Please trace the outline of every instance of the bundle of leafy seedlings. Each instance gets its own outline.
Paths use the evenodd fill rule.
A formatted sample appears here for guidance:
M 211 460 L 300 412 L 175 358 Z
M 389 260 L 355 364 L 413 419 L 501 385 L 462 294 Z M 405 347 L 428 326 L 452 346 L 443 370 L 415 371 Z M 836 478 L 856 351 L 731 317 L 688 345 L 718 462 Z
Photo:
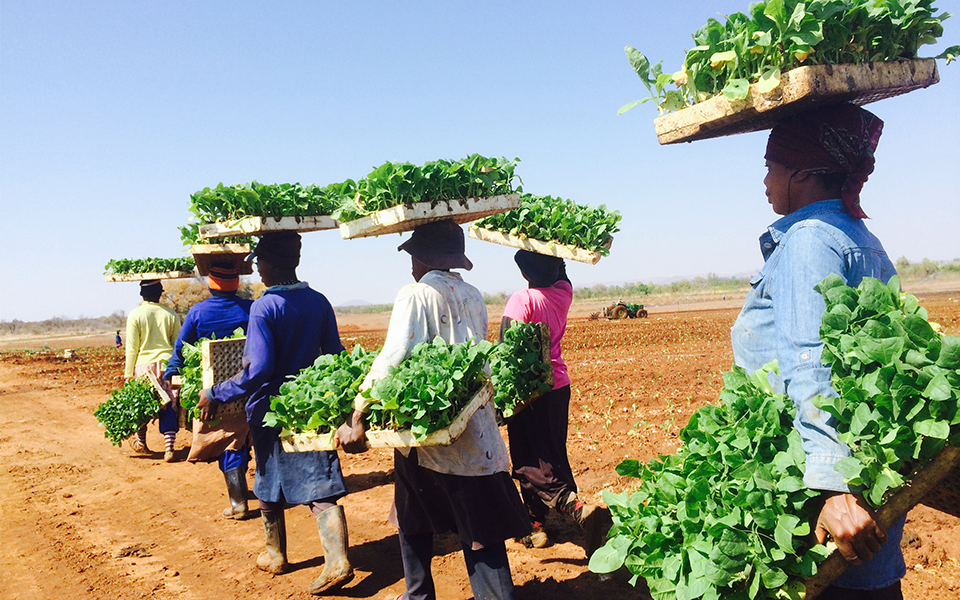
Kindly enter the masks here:
M 121 445 L 123 440 L 131 436 L 143 425 L 147 423 L 157 414 L 161 407 L 161 402 L 158 394 L 145 375 L 131 379 L 120 388 L 112 392 L 109 398 L 95 409 L 94 414 L 100 424 L 104 429 L 104 436 L 114 445 Z
M 745 99 L 751 83 L 760 83 L 761 92 L 767 93 L 779 87 L 782 72 L 805 65 L 876 62 L 918 58 L 920 45 L 936 43 L 943 33 L 943 21 L 952 15 L 945 13 L 936 14 L 933 0 L 914 0 L 907 2 L 880 2 L 873 0 L 768 0 L 750 4 L 748 14 L 738 12 L 727 16 L 724 23 L 712 18 L 693 34 L 694 46 L 687 52 L 682 68 L 675 73 L 664 73 L 659 62 L 651 67 L 649 60 L 632 46 L 626 46 L 627 59 L 652 97 L 628 103 L 619 109 L 619 114 L 650 100 L 654 101 L 661 112 L 678 110 L 722 93 L 729 99 Z M 960 52 L 960 46 L 952 46 L 936 57 L 952 62 Z
M 840 460 L 836 468 L 850 484 L 864 487 L 865 498 L 877 507 L 904 485 L 913 470 L 927 463 L 949 444 L 960 447 L 960 337 L 940 334 L 927 319 L 927 313 L 915 296 L 900 292 L 900 280 L 895 275 L 886 286 L 879 280 L 866 277 L 856 289 L 846 286 L 838 276 L 832 275 L 817 286 L 827 305 L 820 332 L 824 344 L 823 361 L 832 363 L 832 383 L 839 396 L 835 398 L 818 397 L 813 404 L 836 417 L 840 440 L 851 448 L 852 456 Z
M 204 223 L 235 220 L 253 216 L 269 217 L 330 215 L 339 205 L 342 199 L 330 194 L 330 190 L 313 184 L 303 185 L 298 183 L 272 184 L 262 184 L 256 181 L 243 184 L 226 186 L 221 183 L 214 188 L 205 188 L 191 195 L 190 211 L 199 222 Z
M 131 259 L 112 259 L 105 266 L 105 274 L 112 274 L 116 275 L 125 274 L 154 273 L 170 272 L 174 271 L 189 272 L 194 271 L 195 263 L 193 257 L 184 257 L 171 259 L 159 258 Z
M 770 392 L 766 368 L 748 376 L 738 367 L 724 375 L 723 406 L 699 408 L 681 434 L 682 446 L 676 455 L 658 458 L 645 465 L 626 460 L 617 467 L 618 474 L 642 479 L 635 493 L 603 494 L 615 520 L 609 542 L 591 558 L 590 569 L 606 573 L 625 565 L 636 578 L 644 577 L 655 598 L 727 598 L 802 597 L 803 580 L 812 577 L 826 550 L 806 536 L 820 504 L 802 482 L 805 459 L 792 419 L 795 409 L 791 401 Z M 824 344 L 823 361 L 831 364 L 832 383 L 839 397 L 815 397 L 814 404 L 836 416 L 839 439 L 850 446 L 853 456 L 840 460 L 835 467 L 851 485 L 862 486 L 864 497 L 877 507 L 949 443 L 960 444 L 960 337 L 941 335 L 913 295 L 901 293 L 898 276 L 885 283 L 867 277 L 854 289 L 833 274 L 816 286 L 827 304 L 820 331 Z
M 654 599 L 776 598 L 778 591 L 803 592 L 802 580 L 816 573 L 816 563 L 826 557 L 826 548 L 812 540 L 810 524 L 818 509 L 817 493 L 803 486 L 805 457 L 798 432 L 792 426 L 795 409 L 789 398 L 772 392 L 766 375 L 777 366 L 773 363 L 749 375 L 738 366 L 725 373 L 720 406 L 707 405 L 696 411 L 680 435 L 682 445 L 675 455 L 661 456 L 644 464 L 629 459 L 617 466 L 618 474 L 641 479 L 634 492 L 602 494 L 615 520 L 607 543 L 590 557 L 590 570 L 607 574 L 625 565 L 633 575 L 632 584 L 644 577 Z
M 368 421 L 371 429 L 410 430 L 419 441 L 436 431 L 446 428 L 486 382 L 484 369 L 493 347 L 492 343 L 486 340 L 449 344 L 437 336 L 431 343 L 421 343 L 416 345 L 408 358 L 397 367 L 391 368 L 388 376 L 380 380 L 363 393 L 375 401 L 369 406 Z
M 347 186 L 341 192 L 342 203 L 334 215 L 341 223 L 357 219 L 374 212 L 403 204 L 408 205 L 420 202 L 436 202 L 495 196 L 515 193 L 514 181 L 516 165 L 520 159 L 489 158 L 474 154 L 458 161 L 442 160 L 432 161 L 420 166 L 409 163 L 386 162 L 350 187 L 351 181 L 341 185 Z M 355 195 L 349 194 L 355 188 Z
M 270 411 L 264 416 L 264 424 L 269 427 L 282 427 L 281 436 L 311 431 L 324 433 L 334 431 L 348 419 L 353 409 L 355 398 L 363 381 L 379 351 L 366 351 L 358 344 L 349 352 L 319 356 L 311 367 L 302 370 L 288 381 L 282 384 L 278 395 L 271 398 Z
M 596 207 L 578 204 L 571 200 L 553 197 L 524 194 L 517 209 L 485 217 L 474 222 L 472 227 L 505 233 L 524 239 L 529 238 L 548 243 L 554 243 L 600 253 L 603 257 L 609 255 L 608 244 L 614 234 L 619 232 L 620 211 L 607 209 L 603 204 Z
M 494 404 L 503 418 L 509 418 L 528 401 L 552 389 L 552 365 L 543 361 L 543 351 L 540 333 L 540 324 L 513 321 L 508 329 L 504 332 L 503 341 L 494 345 L 490 358 L 491 380 L 495 390 Z
M 181 349 L 183 360 L 183 365 L 180 371 L 181 385 L 179 395 L 180 408 L 185 412 L 185 418 L 188 423 L 200 418 L 196 407 L 199 401 L 199 392 L 203 388 L 202 379 L 202 346 L 203 342 L 217 339 L 215 335 L 208 338 L 202 338 L 193 344 L 184 343 Z M 221 339 L 230 339 L 243 338 L 245 334 L 243 328 L 237 328 L 229 337 Z

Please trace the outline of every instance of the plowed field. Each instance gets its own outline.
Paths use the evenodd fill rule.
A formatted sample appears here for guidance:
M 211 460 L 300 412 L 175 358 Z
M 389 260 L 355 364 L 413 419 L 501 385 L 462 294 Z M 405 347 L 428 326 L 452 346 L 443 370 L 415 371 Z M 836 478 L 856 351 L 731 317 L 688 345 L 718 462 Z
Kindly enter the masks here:
M 0 494 L 4 509 L 0 517 L 0 597 L 14 599 L 85 598 L 100 600 L 156 598 L 223 600 L 238 598 L 310 598 L 306 590 L 324 563 L 314 521 L 306 508 L 291 508 L 287 518 L 291 572 L 277 577 L 258 571 L 253 563 L 263 544 L 259 518 L 235 523 L 219 516 L 227 501 L 222 476 L 215 465 L 186 463 L 189 435 L 180 433 L 175 464 L 163 463 L 160 452 L 141 456 L 107 443 L 91 412 L 122 380 L 122 351 L 113 348 L 111 336 L 42 341 L 54 348 L 37 351 L 0 351 Z M 650 318 L 623 321 L 591 320 L 588 315 L 597 307 L 575 306 L 563 345 L 573 382 L 568 448 L 583 497 L 599 502 L 602 489 L 621 491 L 631 484 L 613 470 L 624 457 L 645 459 L 677 450 L 677 434 L 696 408 L 719 397 L 723 371 L 730 367 L 729 329 L 737 315 L 736 301 L 710 310 L 703 305 L 650 307 Z M 392 454 L 380 451 L 341 457 L 351 494 L 343 500 L 350 529 L 350 556 L 359 576 L 338 597 L 393 599 L 404 590 L 396 531 L 386 520 L 392 496 Z M 511 540 L 506 543 L 519 599 L 637 598 L 639 593 L 618 576 L 604 581 L 588 571 L 577 528 L 552 516 L 546 527 L 554 544 L 545 549 L 528 549 Z M 921 506 L 908 515 L 906 598 L 955 599 L 960 591 L 960 520 Z M 438 542 L 433 567 L 440 599 L 472 598 L 457 539 L 450 535 Z M 340 333 L 348 348 L 358 342 L 371 349 L 383 341 L 386 317 L 341 317 Z M 960 293 L 940 292 L 917 295 L 947 333 L 960 334 Z M 154 424 L 147 439 L 152 449 L 163 447 Z M 74 348 L 73 358 L 63 358 L 63 346 Z M 491 325 L 500 319 L 491 312 Z

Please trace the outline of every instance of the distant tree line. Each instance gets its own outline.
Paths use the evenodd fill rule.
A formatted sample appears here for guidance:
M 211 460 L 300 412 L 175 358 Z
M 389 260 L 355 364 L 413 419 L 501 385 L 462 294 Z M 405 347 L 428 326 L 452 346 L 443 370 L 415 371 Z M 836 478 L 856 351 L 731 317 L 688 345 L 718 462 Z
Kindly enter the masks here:
M 680 280 L 665 284 L 630 282 L 619 285 L 598 284 L 574 289 L 574 301 L 603 300 L 621 298 L 626 301 L 658 294 L 726 293 L 749 289 L 749 278 L 721 277 L 712 273 L 704 277 L 696 277 L 691 280 Z M 104 317 L 69 319 L 58 317 L 42 321 L 26 322 L 20 320 L 0 321 L 0 335 L 47 335 L 61 333 L 98 333 L 125 329 L 126 314 L 123 310 Z M 211 296 L 203 279 L 165 281 L 161 302 L 175 309 L 181 316 L 185 316 L 190 307 Z M 960 277 L 960 259 L 937 261 L 925 258 L 914 264 L 905 257 L 900 257 L 894 264 L 903 281 L 917 281 L 940 277 L 953 278 Z M 339 314 L 375 314 L 392 310 L 392 304 L 374 304 L 361 306 L 338 307 L 334 310 Z M 253 299 L 258 298 L 265 288 L 261 282 L 252 283 L 242 279 L 238 295 Z M 505 305 L 510 295 L 502 291 L 482 294 L 486 305 Z

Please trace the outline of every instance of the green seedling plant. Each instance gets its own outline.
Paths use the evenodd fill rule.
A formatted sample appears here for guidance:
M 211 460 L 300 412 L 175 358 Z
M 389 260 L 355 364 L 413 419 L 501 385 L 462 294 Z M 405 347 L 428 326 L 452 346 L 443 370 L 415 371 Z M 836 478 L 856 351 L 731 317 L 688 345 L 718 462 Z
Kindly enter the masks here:
M 758 83 L 761 93 L 771 92 L 779 86 L 783 72 L 806 65 L 878 62 L 918 58 L 921 45 L 934 44 L 943 34 L 943 21 L 953 15 L 935 12 L 933 0 L 916 0 L 881 2 L 874 0 L 769 0 L 750 4 L 747 14 L 737 12 L 726 17 L 724 21 L 712 18 L 693 34 L 694 45 L 687 53 L 681 69 L 674 73 L 663 73 L 661 62 L 651 65 L 647 57 L 630 45 L 625 49 L 628 60 L 651 97 L 628 103 L 619 109 L 620 114 L 653 99 L 661 113 L 678 110 L 721 94 L 732 100 L 747 98 L 750 83 Z M 936 57 L 951 62 L 960 54 L 960 46 L 951 46 Z
M 185 257 L 181 258 L 155 258 L 133 259 L 112 259 L 105 266 L 105 274 L 112 274 L 117 275 L 126 274 L 177 272 L 192 272 L 195 268 L 195 263 L 193 257 Z
M 548 376 L 552 373 L 552 365 L 543 361 L 543 351 L 539 325 L 535 323 L 525 323 L 518 321 L 513 321 L 508 329 L 504 331 L 503 341 L 494 345 L 490 358 L 491 380 L 495 390 L 494 404 L 503 418 L 510 418 L 529 401 L 552 389 L 552 378 L 548 380 Z
M 180 405 L 185 414 L 186 422 L 201 418 L 196 408 L 199 401 L 199 392 L 203 388 L 202 377 L 202 346 L 203 342 L 217 339 L 215 335 L 208 338 L 202 338 L 193 344 L 184 343 L 181 348 L 183 363 L 179 374 L 181 381 L 179 396 Z M 245 337 L 243 328 L 237 328 L 231 335 L 224 339 L 235 339 Z
M 264 424 L 268 427 L 282 427 L 281 436 L 314 431 L 321 433 L 333 432 L 348 419 L 354 408 L 354 402 L 363 381 L 379 351 L 366 351 L 358 344 L 350 351 L 319 356 L 311 366 L 302 370 L 280 386 L 279 394 L 270 399 L 270 411 L 264 416 Z
M 479 219 L 471 226 L 508 234 L 523 239 L 530 238 L 546 243 L 581 248 L 605 256 L 609 255 L 609 244 L 614 234 L 618 232 L 621 218 L 619 211 L 607 209 L 603 204 L 596 207 L 578 204 L 571 200 L 548 196 L 523 194 L 519 208 Z
M 776 367 L 770 365 L 748 376 L 739 366 L 725 374 L 720 406 L 707 405 L 697 410 L 680 434 L 682 445 L 675 456 L 662 456 L 644 465 L 628 459 L 616 467 L 619 474 L 640 479 L 635 491 L 603 495 L 615 519 L 608 543 L 590 559 L 591 570 L 608 573 L 624 565 L 637 578 L 645 578 L 654 598 L 801 598 L 804 580 L 813 576 L 826 550 L 810 541 L 810 525 L 819 505 L 814 501 L 818 493 L 803 487 L 805 457 L 792 421 L 796 409 L 783 395 L 772 393 L 767 374 Z M 930 462 L 947 444 L 960 445 L 960 338 L 940 334 L 915 296 L 901 292 L 899 276 L 886 283 L 866 277 L 857 288 L 848 287 L 838 275 L 831 275 L 816 286 L 826 302 L 820 333 L 824 346 L 822 360 L 830 366 L 835 397 L 816 396 L 813 404 L 835 416 L 839 439 L 850 447 L 852 456 L 840 460 L 834 468 L 876 508 L 903 487 L 915 470 Z
M 824 344 L 823 361 L 832 363 L 832 383 L 839 396 L 815 398 L 814 405 L 836 417 L 840 440 L 851 448 L 852 456 L 840 460 L 836 468 L 850 484 L 863 487 L 866 499 L 877 507 L 904 485 L 912 471 L 927 463 L 948 444 L 960 445 L 960 338 L 941 334 L 927 319 L 927 314 L 915 296 L 900 292 L 900 280 L 895 275 L 885 286 L 880 280 L 865 278 L 857 288 L 850 288 L 835 274 L 817 285 L 827 306 L 820 332 Z
M 456 416 L 487 381 L 484 369 L 494 344 L 486 340 L 449 344 L 437 336 L 432 342 L 416 344 L 409 357 L 397 367 L 392 367 L 387 376 L 362 393 L 374 401 L 369 405 L 368 422 L 371 429 L 396 430 L 410 430 L 419 441 L 436 431 L 448 427 Z
M 100 426 L 104 428 L 104 437 L 118 447 L 124 440 L 138 431 L 140 427 L 156 416 L 162 405 L 158 394 L 145 375 L 128 380 L 121 388 L 112 392 L 107 400 L 99 405 L 94 412 Z
M 797 593 L 803 589 L 802 579 L 813 575 L 827 551 L 810 538 L 810 520 L 815 514 L 817 493 L 803 487 L 804 456 L 799 435 L 793 427 L 794 406 L 784 395 L 773 393 L 766 375 L 777 367 L 774 363 L 750 375 L 737 366 L 725 374 L 720 406 L 706 405 L 697 410 L 680 434 L 682 444 L 676 455 L 661 456 L 645 464 L 629 459 L 617 465 L 617 474 L 640 479 L 635 491 L 616 494 L 605 490 L 602 495 L 615 520 L 606 545 L 593 554 L 588 565 L 594 572 L 609 573 L 625 566 L 633 576 L 632 583 L 644 577 L 654 599 L 675 598 L 679 600 L 776 597 L 777 593 Z

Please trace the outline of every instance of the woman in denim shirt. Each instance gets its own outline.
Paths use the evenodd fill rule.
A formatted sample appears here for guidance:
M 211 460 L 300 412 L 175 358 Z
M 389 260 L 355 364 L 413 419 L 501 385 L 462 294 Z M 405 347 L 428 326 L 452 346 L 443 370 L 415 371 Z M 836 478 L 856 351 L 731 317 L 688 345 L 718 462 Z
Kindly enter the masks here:
M 856 287 L 864 276 L 887 280 L 896 272 L 878 239 L 867 230 L 859 204 L 859 192 L 874 167 L 874 151 L 883 126 L 878 117 L 854 105 L 844 104 L 808 111 L 779 123 L 770 134 L 765 157 L 768 173 L 764 181 L 767 197 L 776 214 L 783 215 L 759 238 L 765 264 L 751 282 L 752 288 L 731 333 L 736 364 L 751 372 L 776 359 L 781 375 L 771 382 L 777 392 L 788 394 L 797 407 L 795 425 L 801 434 L 806 458 L 805 484 L 812 489 L 822 490 L 825 502 L 817 524 L 817 537 L 822 543 L 829 533 L 851 565 L 820 598 L 901 599 L 900 580 L 906 572 L 900 545 L 904 520 L 886 532 L 880 530 L 863 500 L 833 468 L 837 460 L 850 454 L 849 448 L 838 440 L 833 417 L 815 408 L 810 400 L 818 395 L 837 396 L 831 385 L 831 367 L 821 364 L 822 343 L 818 334 L 826 304 L 814 286 L 834 272 L 848 284 Z

